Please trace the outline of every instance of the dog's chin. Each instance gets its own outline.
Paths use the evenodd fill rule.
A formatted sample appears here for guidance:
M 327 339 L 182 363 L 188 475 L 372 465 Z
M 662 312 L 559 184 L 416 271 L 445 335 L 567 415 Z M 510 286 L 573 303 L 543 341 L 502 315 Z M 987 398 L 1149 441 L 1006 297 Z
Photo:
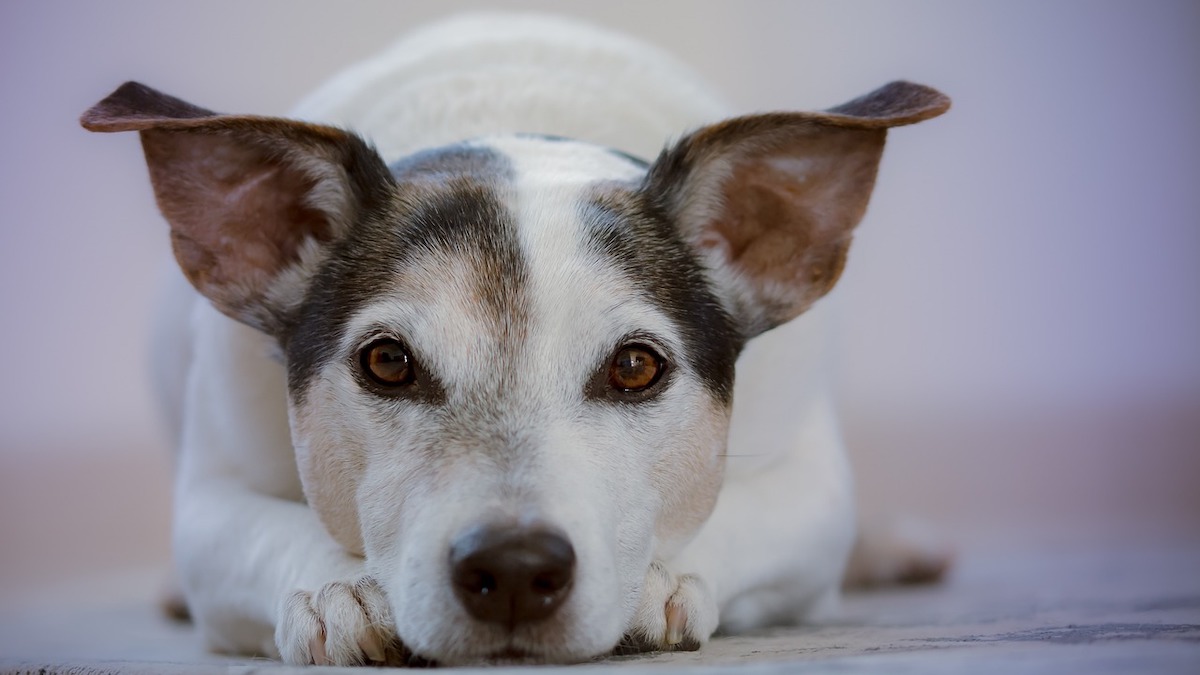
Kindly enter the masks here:
M 490 639 L 480 636 L 470 637 L 439 647 L 431 645 L 429 649 L 418 649 L 414 651 L 432 664 L 451 667 L 565 665 L 587 662 L 613 653 L 616 644 L 604 648 L 602 641 L 595 641 L 590 644 L 583 644 L 569 639 L 563 640 L 551 638 L 514 635 L 503 637 L 492 635 Z
M 547 655 L 533 651 L 529 651 L 512 647 L 508 647 L 495 653 L 491 654 L 480 660 L 480 665 L 521 666 L 577 663 L 588 659 L 579 658 L 573 659 L 552 658 Z
M 605 654 L 591 655 L 571 655 L 556 649 L 553 653 L 539 650 L 521 648 L 510 645 L 473 655 L 456 655 L 442 660 L 426 659 L 431 665 L 455 667 L 504 666 L 569 665 L 590 661 Z

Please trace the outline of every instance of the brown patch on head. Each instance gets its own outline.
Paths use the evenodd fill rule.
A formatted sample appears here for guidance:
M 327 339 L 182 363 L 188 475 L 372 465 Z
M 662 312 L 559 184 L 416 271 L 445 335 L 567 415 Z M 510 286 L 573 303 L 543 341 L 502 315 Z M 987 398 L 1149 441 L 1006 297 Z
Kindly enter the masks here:
M 725 288 L 727 306 L 741 321 L 748 337 L 795 317 L 831 289 L 842 272 L 853 229 L 865 213 L 888 127 L 917 122 L 943 113 L 950 101 L 935 90 L 908 83 L 892 83 L 866 96 L 823 113 L 779 113 L 736 118 L 696 131 L 665 152 L 650 169 L 644 189 L 675 219 L 685 238 L 707 258 Z
M 139 131 L 158 204 L 171 226 L 171 238 L 178 262 L 189 280 L 224 313 L 247 324 L 277 334 L 284 329 L 304 287 L 280 287 L 275 283 L 284 272 L 302 262 L 303 251 L 310 242 L 319 246 L 341 236 L 362 211 L 378 205 L 391 183 L 381 160 L 360 138 L 338 129 L 280 119 L 216 114 L 136 83 L 127 83 L 82 115 L 81 124 L 93 132 Z

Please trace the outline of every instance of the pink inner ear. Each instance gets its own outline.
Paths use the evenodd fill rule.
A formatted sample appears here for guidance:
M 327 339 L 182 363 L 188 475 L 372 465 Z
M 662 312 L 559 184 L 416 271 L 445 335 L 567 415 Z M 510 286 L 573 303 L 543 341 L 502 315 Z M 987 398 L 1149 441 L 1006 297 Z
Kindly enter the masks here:
M 327 216 L 304 202 L 316 181 L 293 166 L 268 156 L 251 143 L 239 142 L 228 134 L 203 132 L 184 133 L 144 130 L 143 143 L 160 208 L 172 225 L 172 241 L 178 261 L 191 282 L 226 313 L 237 313 L 263 292 L 280 271 L 297 261 L 301 244 L 309 237 L 324 241 L 331 235 Z
M 842 272 L 853 229 L 865 212 L 883 139 L 883 131 L 821 129 L 816 133 L 796 134 L 786 146 L 769 153 L 748 153 L 735 159 L 721 184 L 722 206 L 699 239 L 698 246 L 721 251 L 762 312 L 765 324 L 774 325 L 798 315 L 832 288 Z

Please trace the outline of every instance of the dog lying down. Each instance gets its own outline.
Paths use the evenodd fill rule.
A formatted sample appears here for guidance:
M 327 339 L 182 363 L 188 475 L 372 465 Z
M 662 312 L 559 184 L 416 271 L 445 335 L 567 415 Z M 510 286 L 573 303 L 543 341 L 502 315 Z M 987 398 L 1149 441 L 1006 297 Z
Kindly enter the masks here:
M 933 118 L 948 109 L 948 98 L 927 87 L 898 81 L 825 112 L 732 116 L 691 71 L 663 53 L 619 35 L 553 18 L 491 15 L 454 19 L 413 34 L 384 53 L 341 74 L 297 108 L 294 120 L 214 113 L 138 84 L 125 84 L 81 117 L 90 131 L 139 131 L 158 205 L 168 222 L 176 260 L 190 284 L 171 291 L 155 342 L 163 389 L 180 439 L 173 543 L 184 596 L 206 642 L 214 650 L 266 654 L 300 664 L 445 664 L 578 662 L 616 651 L 698 649 L 713 633 L 815 618 L 835 604 L 856 533 L 852 481 L 823 372 L 822 320 L 810 307 L 836 283 L 870 194 L 888 128 Z M 869 582 L 941 570 L 945 557 L 884 545 L 856 563 Z

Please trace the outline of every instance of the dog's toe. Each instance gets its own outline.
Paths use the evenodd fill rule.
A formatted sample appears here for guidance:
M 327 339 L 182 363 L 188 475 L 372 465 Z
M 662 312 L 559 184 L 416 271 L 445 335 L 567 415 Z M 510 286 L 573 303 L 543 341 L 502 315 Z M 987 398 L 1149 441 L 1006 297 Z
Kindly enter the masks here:
M 402 665 L 407 655 L 396 637 L 389 605 L 382 591 L 370 577 L 364 577 L 353 581 L 329 583 L 314 593 L 303 591 L 294 592 L 285 600 L 276 632 L 276 643 L 283 661 L 293 664 L 335 665 L 339 666 L 373 664 Z
M 615 653 L 624 654 L 651 651 L 695 651 L 707 640 L 717 628 L 718 614 L 716 602 L 703 580 L 693 574 L 675 575 L 665 565 L 655 562 L 648 571 L 641 601 L 633 622 Z

